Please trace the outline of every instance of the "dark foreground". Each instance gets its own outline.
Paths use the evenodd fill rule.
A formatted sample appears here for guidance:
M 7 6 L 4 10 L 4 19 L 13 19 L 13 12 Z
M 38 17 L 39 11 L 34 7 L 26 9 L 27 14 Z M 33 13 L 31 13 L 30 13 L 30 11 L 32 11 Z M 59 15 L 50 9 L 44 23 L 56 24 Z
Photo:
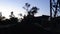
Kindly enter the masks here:
M 26 34 L 24 33 L 32 34 L 30 33 L 36 34 L 40 33 L 41 34 L 57 34 L 59 32 L 53 32 L 44 30 L 42 27 L 37 27 L 36 25 L 32 24 L 23 24 L 19 23 L 21 24 L 16 24 L 16 25 L 3 28 L 0 28 L 0 34 Z

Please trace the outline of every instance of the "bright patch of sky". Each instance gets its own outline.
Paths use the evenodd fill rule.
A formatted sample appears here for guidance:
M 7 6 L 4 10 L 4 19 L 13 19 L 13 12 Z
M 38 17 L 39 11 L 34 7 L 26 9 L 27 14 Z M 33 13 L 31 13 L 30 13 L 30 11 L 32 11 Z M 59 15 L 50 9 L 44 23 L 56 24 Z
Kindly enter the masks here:
M 27 3 L 31 4 L 31 7 L 36 6 L 40 9 L 39 10 L 37 14 L 35 15 L 38 16 L 45 15 L 49 15 L 49 0 L 0 0 L 0 12 L 2 12 L 2 15 L 8 18 L 9 18 L 10 12 L 12 12 L 13 11 L 15 16 L 18 17 L 20 16 L 17 14 L 22 13 L 23 15 L 26 14 L 28 13 L 21 7 L 23 7 L 25 3 Z

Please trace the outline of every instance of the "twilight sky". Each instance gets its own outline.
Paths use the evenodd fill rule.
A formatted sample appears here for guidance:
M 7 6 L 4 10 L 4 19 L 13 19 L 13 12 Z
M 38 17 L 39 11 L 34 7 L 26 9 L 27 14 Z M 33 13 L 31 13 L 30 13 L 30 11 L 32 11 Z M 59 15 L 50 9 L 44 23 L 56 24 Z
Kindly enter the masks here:
M 36 6 L 40 9 L 39 10 L 37 14 L 35 15 L 38 16 L 45 15 L 49 15 L 49 8 L 50 4 L 49 6 L 49 0 L 0 0 L 0 12 L 2 12 L 2 15 L 8 18 L 9 18 L 10 12 L 13 11 L 15 16 L 18 17 L 20 16 L 18 15 L 19 13 L 26 14 L 26 11 L 21 7 L 23 7 L 25 3 L 27 3 L 31 4 L 31 7 Z

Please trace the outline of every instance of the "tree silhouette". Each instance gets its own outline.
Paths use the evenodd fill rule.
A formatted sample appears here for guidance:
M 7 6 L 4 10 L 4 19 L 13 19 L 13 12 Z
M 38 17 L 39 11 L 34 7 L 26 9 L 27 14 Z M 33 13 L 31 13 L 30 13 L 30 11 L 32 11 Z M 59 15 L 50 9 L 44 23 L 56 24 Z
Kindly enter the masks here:
M 57 17 L 58 13 L 59 11 L 60 13 L 60 0 L 52 0 L 54 1 L 51 0 L 51 10 L 55 11 L 54 12 L 54 17 Z M 53 14 L 53 13 L 52 12 L 52 14 Z
M 37 13 L 37 10 L 40 10 L 36 7 L 32 7 L 30 11 L 33 16 L 35 16 L 33 15 Z
M 12 10 L 10 17 L 11 17 L 11 18 L 16 16 L 14 15 Z
M 33 15 L 37 13 L 37 9 L 38 10 L 40 9 L 36 7 L 32 7 L 29 11 L 30 4 L 29 3 L 25 3 L 25 7 L 23 7 L 28 13 L 28 15 L 32 15 L 35 16 Z
M 21 12 L 19 15 L 21 18 L 19 18 L 18 22 L 21 22 L 23 16 Z
M 0 12 L 0 20 L 6 19 L 4 18 L 6 17 L 2 16 L 2 12 Z
M 50 0 L 50 17 L 55 17 L 53 18 L 58 17 L 58 13 L 60 12 L 60 0 Z M 52 13 L 52 11 L 53 11 L 53 12 Z
M 25 7 L 23 7 L 27 12 L 29 10 L 30 4 L 29 3 L 25 3 Z
M 0 18 L 2 16 L 2 12 L 0 12 Z
M 23 16 L 21 12 L 20 14 L 17 15 L 22 16 Z
M 2 13 L 0 11 L 0 20 L 2 20 Z

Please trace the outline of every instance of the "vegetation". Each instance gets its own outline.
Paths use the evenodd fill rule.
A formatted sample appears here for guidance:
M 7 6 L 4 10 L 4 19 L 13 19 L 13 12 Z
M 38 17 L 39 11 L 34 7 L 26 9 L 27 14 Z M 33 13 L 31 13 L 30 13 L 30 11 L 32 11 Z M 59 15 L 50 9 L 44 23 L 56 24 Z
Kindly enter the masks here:
M 57 30 L 60 30 L 56 26 L 58 26 L 58 23 L 60 23 L 59 19 L 60 20 L 60 17 L 55 17 L 55 18 L 52 18 L 52 21 L 50 23 L 49 18 L 51 16 L 44 15 L 39 17 L 34 17 L 35 14 L 37 13 L 37 11 L 40 9 L 35 6 L 35 7 L 33 7 L 29 10 L 30 4 L 27 3 L 25 4 L 25 7 L 23 7 L 27 11 L 28 15 L 26 16 L 24 15 L 24 19 L 23 18 L 21 22 L 18 22 L 18 19 L 14 16 L 13 11 L 11 12 L 10 19 L 2 20 L 2 18 L 1 17 L 3 16 L 0 16 L 1 19 L 0 20 L 0 30 L 2 34 L 6 34 L 7 33 L 7 34 L 20 34 L 20 33 L 29 33 L 30 32 L 30 33 L 42 33 L 43 31 L 44 33 L 50 34 L 51 32 L 54 32 L 54 33 L 57 32 Z M 22 14 L 19 15 L 22 16 Z M 5 17 L 2 17 L 5 18 Z M 54 32 L 54 31 L 56 31 Z M 57 25 L 56 24 L 57 24 Z

